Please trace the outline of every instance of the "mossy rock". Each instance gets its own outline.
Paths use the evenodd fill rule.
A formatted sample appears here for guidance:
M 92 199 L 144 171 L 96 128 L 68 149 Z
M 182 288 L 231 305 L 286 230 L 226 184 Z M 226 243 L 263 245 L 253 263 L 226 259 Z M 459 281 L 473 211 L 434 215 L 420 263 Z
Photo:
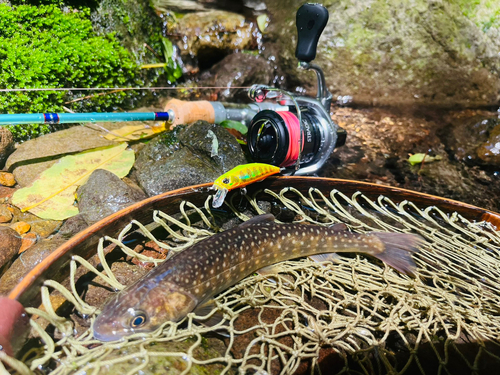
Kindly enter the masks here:
M 413 104 L 442 107 L 464 106 L 469 107 L 495 105 L 499 104 L 500 70 L 500 5 L 499 1 L 483 0 L 470 1 L 462 0 L 436 1 L 432 0 L 372 0 L 363 2 L 352 0 L 329 0 L 321 2 L 329 9 L 330 19 L 320 40 L 316 62 L 324 69 L 328 85 L 334 96 L 352 95 L 354 103 L 376 105 L 400 105 Z M 299 72 L 294 54 L 296 43 L 295 14 L 302 2 L 297 0 L 280 0 L 266 2 L 272 17 L 269 29 L 270 35 L 279 46 L 281 61 L 294 83 L 314 90 L 315 78 L 313 73 Z

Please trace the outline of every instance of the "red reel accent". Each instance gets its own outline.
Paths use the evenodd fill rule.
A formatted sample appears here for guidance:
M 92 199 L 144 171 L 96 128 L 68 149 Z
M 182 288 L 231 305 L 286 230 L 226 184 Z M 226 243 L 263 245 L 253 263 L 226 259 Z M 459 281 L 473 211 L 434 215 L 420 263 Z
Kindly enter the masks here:
M 299 147 L 302 152 L 304 144 L 300 145 L 300 124 L 297 116 L 292 113 L 288 111 L 278 111 L 275 113 L 278 113 L 284 121 L 288 130 L 289 136 L 290 137 L 288 151 L 285 160 L 280 165 L 280 167 L 286 167 L 295 164 L 299 156 Z

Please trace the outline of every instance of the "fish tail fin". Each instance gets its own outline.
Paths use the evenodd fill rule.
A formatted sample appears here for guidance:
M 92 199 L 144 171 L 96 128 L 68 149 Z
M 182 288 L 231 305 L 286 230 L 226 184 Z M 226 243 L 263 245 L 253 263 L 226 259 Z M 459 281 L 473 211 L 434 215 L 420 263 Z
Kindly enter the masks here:
M 381 240 L 385 246 L 384 252 L 372 255 L 374 256 L 402 273 L 409 275 L 415 275 L 416 265 L 411 255 L 419 251 L 418 246 L 424 243 L 424 239 L 418 235 L 401 233 L 378 232 L 373 234 Z

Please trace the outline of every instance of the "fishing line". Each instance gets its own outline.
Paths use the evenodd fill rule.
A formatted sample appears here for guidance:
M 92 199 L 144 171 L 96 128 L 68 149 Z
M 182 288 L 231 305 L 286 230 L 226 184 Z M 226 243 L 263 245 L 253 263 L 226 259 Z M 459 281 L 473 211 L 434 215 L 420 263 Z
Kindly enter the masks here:
M 227 89 L 250 89 L 250 86 L 232 86 L 234 87 L 220 86 L 216 87 L 210 86 L 200 86 L 198 87 L 122 87 L 124 88 L 117 87 L 109 88 L 111 87 L 101 88 L 94 87 L 90 88 L 30 88 L 8 89 L 0 89 L 0 92 L 17 92 L 40 91 L 88 91 L 111 90 L 123 90 L 121 91 L 130 90 L 192 90 Z

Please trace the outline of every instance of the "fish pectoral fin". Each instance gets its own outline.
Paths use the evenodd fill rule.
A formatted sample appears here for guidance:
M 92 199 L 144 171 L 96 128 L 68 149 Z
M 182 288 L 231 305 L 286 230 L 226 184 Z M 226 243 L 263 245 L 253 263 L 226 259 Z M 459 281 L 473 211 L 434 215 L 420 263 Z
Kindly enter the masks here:
M 348 229 L 347 225 L 343 223 L 338 223 L 330 226 L 329 229 L 333 230 L 334 231 L 347 231 Z
M 222 336 L 226 337 L 230 337 L 230 335 L 224 331 L 228 327 L 226 323 L 221 325 L 219 324 L 225 320 L 223 314 L 219 311 L 217 311 L 207 318 L 194 319 L 199 323 L 207 327 L 211 328 L 220 325 L 214 332 Z M 193 311 L 196 315 L 201 317 L 206 316 L 212 312 L 213 310 L 217 308 L 215 301 L 212 299 L 200 305 Z
M 322 254 L 318 254 L 309 256 L 308 258 L 313 261 L 319 263 L 329 262 L 338 263 L 341 256 L 337 253 L 324 253 Z
M 240 228 L 244 228 L 248 226 L 260 223 L 269 222 L 273 222 L 275 219 L 274 215 L 270 214 L 264 214 L 262 215 L 258 215 L 244 222 L 239 225 Z
M 277 264 L 272 264 L 274 265 L 267 266 L 260 269 L 256 271 L 256 273 L 268 279 L 268 280 L 277 284 L 278 283 L 276 277 L 280 277 L 285 280 L 283 284 L 287 285 L 291 283 L 293 284 L 294 280 L 292 276 L 290 275 L 284 275 L 282 274 L 278 276 L 277 275 L 279 272 L 279 268 Z
M 213 310 L 217 308 L 217 307 L 214 300 L 212 299 L 209 300 L 198 305 L 193 311 L 196 315 L 201 316 L 205 316 L 212 312 Z
M 279 273 L 279 268 L 278 270 L 277 264 L 273 264 L 262 268 L 256 271 L 257 274 L 264 277 L 273 276 Z

